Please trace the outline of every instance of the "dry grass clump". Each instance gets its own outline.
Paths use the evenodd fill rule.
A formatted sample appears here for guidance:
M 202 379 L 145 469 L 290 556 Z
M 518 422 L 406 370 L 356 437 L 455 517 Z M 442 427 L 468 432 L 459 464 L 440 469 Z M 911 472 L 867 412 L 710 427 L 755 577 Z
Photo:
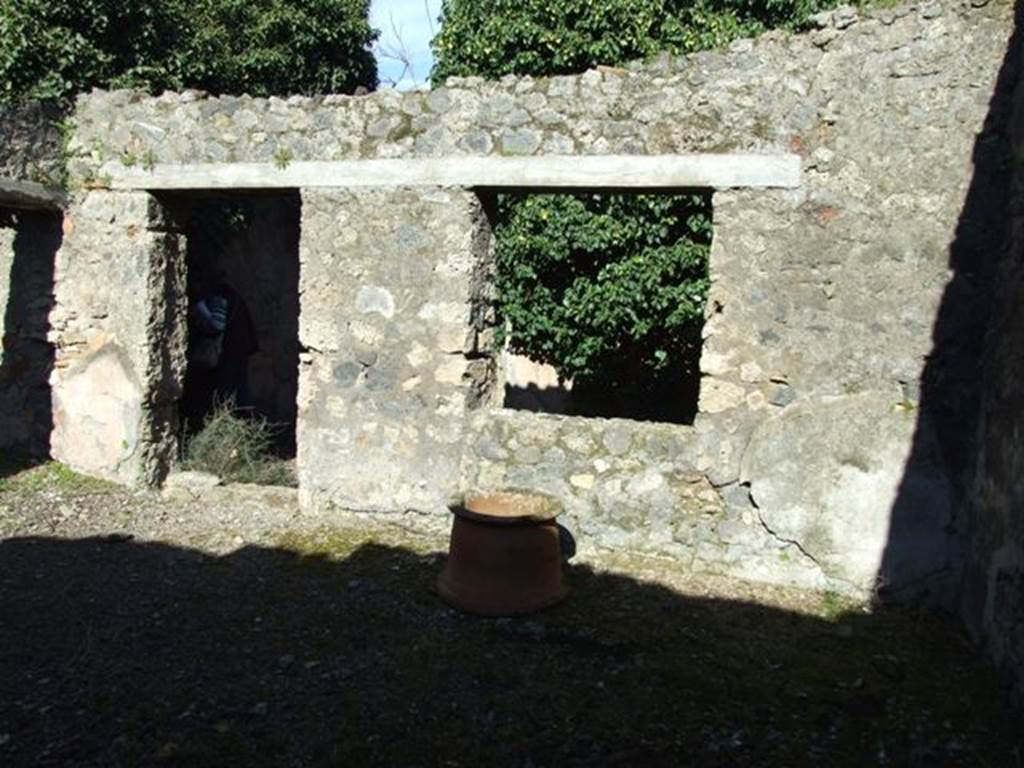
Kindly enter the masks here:
M 280 428 L 257 414 L 241 414 L 231 399 L 215 403 L 201 430 L 188 440 L 183 464 L 185 469 L 215 474 L 226 482 L 249 483 L 264 485 L 294 486 L 296 483 L 291 463 L 274 454 L 274 447 Z

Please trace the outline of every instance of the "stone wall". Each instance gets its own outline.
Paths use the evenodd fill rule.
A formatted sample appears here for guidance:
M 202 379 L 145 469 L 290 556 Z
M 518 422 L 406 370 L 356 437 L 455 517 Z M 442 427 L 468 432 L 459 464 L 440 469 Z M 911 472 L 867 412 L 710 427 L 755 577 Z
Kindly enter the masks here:
M 1014 281 L 1007 293 L 1006 312 L 1000 323 L 1001 334 L 990 359 L 991 377 L 985 403 L 985 423 L 983 433 L 983 465 L 980 476 L 975 512 L 977 518 L 968 556 L 963 601 L 969 626 L 987 641 L 992 655 L 1015 676 L 1017 699 L 1024 701 L 1024 487 L 1021 482 L 1024 472 L 1024 362 L 1020 353 L 1024 343 L 1024 273 L 1019 259 L 1024 243 L 1018 232 L 1015 243 L 1017 263 L 1008 277 Z
M 300 342 L 305 351 L 300 368 L 298 459 L 300 498 L 306 509 L 345 508 L 389 512 L 408 510 L 444 511 L 444 501 L 456 491 L 468 412 L 483 405 L 493 372 L 486 316 L 481 315 L 488 263 L 486 218 L 479 200 L 468 190 L 402 190 L 308 191 L 303 195 L 300 255 Z
M 297 194 L 254 197 L 247 201 L 248 227 L 225 250 L 231 283 L 238 290 L 250 311 L 259 349 L 250 358 L 248 379 L 255 409 L 275 423 L 286 425 L 293 430 L 296 418 L 296 401 L 298 366 L 298 326 L 299 308 L 298 285 L 298 253 L 300 202 Z
M 56 214 L 0 210 L 0 349 L 0 450 L 23 453 L 38 457 L 48 456 L 51 419 L 49 378 L 53 364 L 53 349 L 48 338 L 48 317 L 53 301 L 53 275 L 55 254 L 61 239 L 61 217 Z
M 52 332 L 57 344 L 54 376 L 52 456 L 77 470 L 133 485 L 158 482 L 176 453 L 176 401 L 180 394 L 184 363 L 186 295 L 181 237 L 155 200 L 147 193 L 121 193 L 96 190 L 77 196 L 64 216 L 64 242 L 56 257 L 56 305 L 51 316 Z
M 17 105 L 0 105 L 0 177 L 39 182 L 48 186 L 61 186 L 64 175 L 63 158 L 63 139 L 60 126 L 63 116 L 61 111 L 53 105 L 34 103 Z
M 830 13 L 806 36 L 774 35 L 655 65 L 548 79 L 456 80 L 428 93 L 290 99 L 208 98 L 195 93 L 147 98 L 130 92 L 94 93 L 78 100 L 71 174 L 86 185 L 104 185 L 104 163 L 126 166 L 248 161 L 284 166 L 295 160 L 504 155 L 668 154 L 690 152 L 796 152 L 803 160 L 803 184 L 790 190 L 719 189 L 713 196 L 715 227 L 699 415 L 692 427 L 571 419 L 500 410 L 498 358 L 489 340 L 490 230 L 479 197 L 467 189 L 302 189 L 299 452 L 300 498 L 310 514 L 337 508 L 444 515 L 447 497 L 474 485 L 527 484 L 563 497 L 583 549 L 628 547 L 675 557 L 699 569 L 866 594 L 876 589 L 949 599 L 957 582 L 981 393 L 978 371 L 995 273 L 989 266 L 1002 241 L 990 205 L 972 204 L 968 191 L 993 184 L 1003 172 L 989 119 L 1009 87 L 998 79 L 1012 26 L 1011 4 L 978 0 L 901 6 L 860 18 L 849 8 Z M 98 379 L 69 375 L 97 363 L 122 372 L 124 413 L 139 435 L 122 426 L 125 456 L 100 454 L 104 473 L 144 480 L 162 428 L 146 427 L 173 396 L 177 356 L 159 366 L 145 350 L 161 347 L 155 323 L 172 311 L 157 287 L 174 283 L 166 259 L 172 240 L 155 232 L 142 195 L 93 191 L 74 204 L 62 262 L 58 433 L 87 418 L 113 423 L 70 385 Z M 117 307 L 108 286 L 138 291 Z
M 95 177 L 106 160 L 141 166 L 166 163 L 316 161 L 361 158 L 478 156 L 487 155 L 660 154 L 742 151 L 800 151 L 815 168 L 825 167 L 843 145 L 851 148 L 865 131 L 920 130 L 926 139 L 940 131 L 932 123 L 933 112 L 970 132 L 976 109 L 986 101 L 992 61 L 1005 43 L 1010 6 L 1005 0 L 977 0 L 971 5 L 951 0 L 880 10 L 861 22 L 851 9 L 823 16 L 820 30 L 796 37 L 774 32 L 756 40 L 738 40 L 726 51 L 663 59 L 653 68 L 639 64 L 623 69 L 602 67 L 581 75 L 542 79 L 507 77 L 494 83 L 475 78 L 453 78 L 430 92 L 379 91 L 368 95 L 255 99 L 246 97 L 209 98 L 196 91 L 151 98 L 135 91 L 95 92 L 79 97 L 75 115 L 76 131 L 70 145 L 74 175 Z M 834 127 L 846 117 L 888 118 L 887 97 L 914 101 L 902 119 L 856 126 L 852 135 L 842 137 Z M 860 174 L 841 159 L 852 185 L 883 162 L 895 148 L 889 144 L 883 154 L 861 158 L 867 165 Z M 864 85 L 883 86 L 883 100 L 873 104 L 876 92 L 857 90 Z M 873 62 L 862 72 L 865 55 Z
M 1019 701 L 1024 701 L 1024 482 L 1024 280 L 1024 87 L 1018 85 L 1008 139 L 1012 139 L 1016 174 L 1012 186 L 997 190 L 1005 205 L 1007 241 L 999 282 L 1002 287 L 985 363 L 985 381 L 979 461 L 973 503 L 975 517 L 967 554 L 961 606 L 970 629 L 986 641 L 993 656 L 1008 672 Z

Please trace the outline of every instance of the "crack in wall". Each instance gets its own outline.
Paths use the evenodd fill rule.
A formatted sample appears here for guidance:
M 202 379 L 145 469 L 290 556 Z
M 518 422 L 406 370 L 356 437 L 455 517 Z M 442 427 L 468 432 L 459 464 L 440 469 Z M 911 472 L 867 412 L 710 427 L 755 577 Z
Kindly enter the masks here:
M 830 579 L 824 568 L 817 558 L 808 551 L 804 547 L 798 540 L 786 538 L 773 530 L 765 521 L 761 511 L 751 498 L 751 501 L 757 513 L 757 518 L 764 531 L 777 541 L 795 547 L 803 556 L 809 560 Z

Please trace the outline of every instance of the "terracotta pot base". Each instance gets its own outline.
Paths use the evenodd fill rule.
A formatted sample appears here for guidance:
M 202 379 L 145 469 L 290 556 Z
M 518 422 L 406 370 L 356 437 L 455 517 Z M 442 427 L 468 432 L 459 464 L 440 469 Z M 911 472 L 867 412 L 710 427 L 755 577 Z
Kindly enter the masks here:
M 488 497 L 469 497 L 464 504 L 451 506 L 454 515 L 448 561 L 437 581 L 438 592 L 444 601 L 463 611 L 486 616 L 511 616 L 533 612 L 554 604 L 565 598 L 569 591 L 562 581 L 562 565 L 558 530 L 554 522 L 557 506 L 538 514 L 537 496 L 521 494 L 528 502 L 518 514 L 507 493 Z M 491 498 L 499 499 L 501 507 L 493 517 L 488 514 L 488 504 L 479 502 Z

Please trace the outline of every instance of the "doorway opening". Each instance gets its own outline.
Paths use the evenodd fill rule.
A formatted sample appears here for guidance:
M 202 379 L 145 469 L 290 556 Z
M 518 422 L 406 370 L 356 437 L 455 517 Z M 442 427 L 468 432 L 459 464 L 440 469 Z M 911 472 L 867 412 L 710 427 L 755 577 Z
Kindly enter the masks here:
M 184 455 L 197 446 L 197 438 L 217 418 L 226 433 L 217 439 L 230 442 L 233 428 L 241 437 L 260 434 L 258 450 L 268 458 L 286 461 L 295 458 L 298 373 L 299 263 L 298 258 L 301 200 L 297 191 L 266 193 L 233 193 L 196 196 L 177 206 L 178 221 L 186 241 L 188 347 L 182 394 L 179 404 L 180 441 Z M 228 459 L 232 451 L 228 445 L 219 446 Z M 183 456 L 187 464 L 195 457 Z M 250 449 L 248 444 L 235 451 Z

